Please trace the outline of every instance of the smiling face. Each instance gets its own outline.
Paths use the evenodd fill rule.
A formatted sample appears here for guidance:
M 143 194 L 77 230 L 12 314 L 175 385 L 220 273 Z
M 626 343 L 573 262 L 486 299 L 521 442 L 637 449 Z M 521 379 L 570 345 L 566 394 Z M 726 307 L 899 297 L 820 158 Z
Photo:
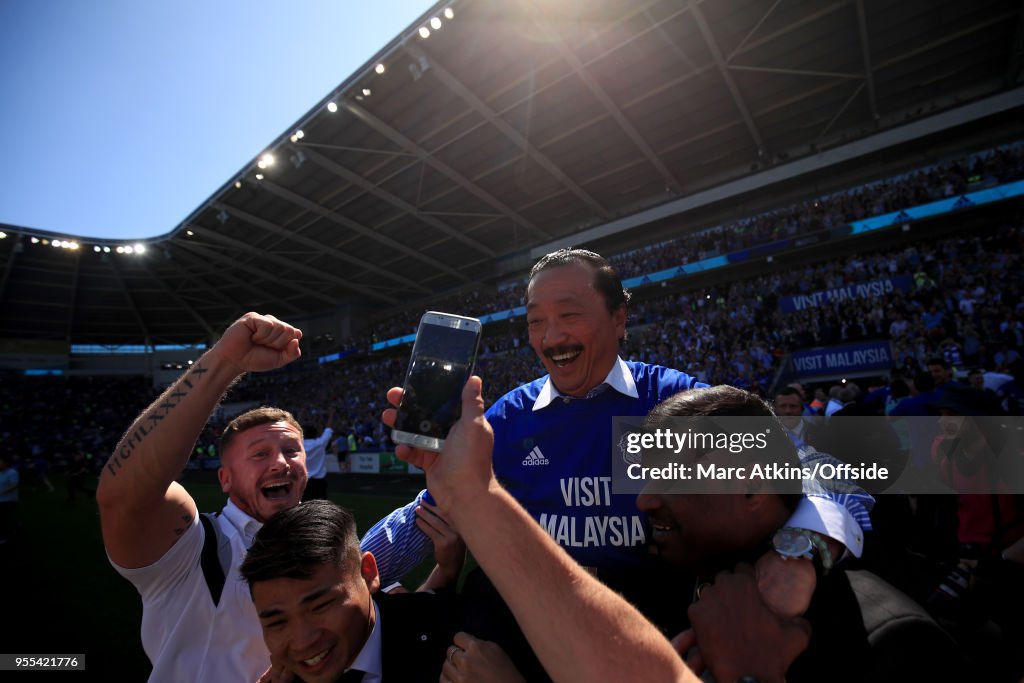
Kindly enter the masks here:
M 709 489 L 717 492 L 708 494 L 674 493 L 670 482 L 652 482 L 636 500 L 637 508 L 648 515 L 652 530 L 652 543 L 658 555 L 674 566 L 712 573 L 733 558 L 748 553 L 783 523 L 786 517 L 785 509 L 778 496 L 769 494 L 750 494 L 744 481 L 716 481 Z M 724 451 L 709 453 L 688 463 L 692 466 L 698 462 L 705 467 L 714 462 L 721 466 L 737 465 L 737 456 Z
M 527 289 L 527 316 L 530 344 L 540 358 L 559 392 L 570 396 L 581 397 L 604 381 L 618 357 L 620 340 L 625 334 L 626 307 L 621 305 L 615 312 L 609 312 L 604 296 L 593 287 L 594 270 L 585 264 L 574 263 L 541 271 L 532 278 Z
M 260 522 L 265 522 L 277 512 L 293 507 L 300 501 L 307 482 L 307 473 L 301 431 L 284 420 L 257 425 L 237 434 L 222 454 L 222 466 L 217 473 L 222 489 L 241 510 Z
M 668 431 L 677 434 L 717 435 L 711 444 L 705 439 L 675 446 L 656 445 L 642 453 L 643 467 L 661 468 L 673 463 L 686 466 L 693 480 L 651 479 L 635 502 L 639 510 L 647 514 L 652 530 L 653 551 L 672 565 L 696 570 L 705 576 L 758 556 L 768 548 L 768 539 L 784 523 L 801 499 L 799 480 L 790 485 L 754 474 L 754 465 L 769 467 L 774 464 L 790 467 L 799 464 L 796 450 L 777 422 L 767 404 L 754 394 L 727 385 L 681 391 L 652 408 L 643 427 L 650 433 Z M 764 438 L 746 442 L 753 433 L 762 434 Z M 699 469 L 720 473 L 702 476 Z M 731 418 L 747 418 L 739 424 Z
M 261 622 L 265 642 L 274 660 L 292 670 L 306 683 L 329 683 L 338 679 L 352 663 L 369 637 L 376 617 L 370 595 L 380 587 L 376 564 L 372 554 L 364 552 L 359 560 L 351 557 L 339 563 L 319 563 L 308 578 L 276 578 L 252 583 L 252 598 Z

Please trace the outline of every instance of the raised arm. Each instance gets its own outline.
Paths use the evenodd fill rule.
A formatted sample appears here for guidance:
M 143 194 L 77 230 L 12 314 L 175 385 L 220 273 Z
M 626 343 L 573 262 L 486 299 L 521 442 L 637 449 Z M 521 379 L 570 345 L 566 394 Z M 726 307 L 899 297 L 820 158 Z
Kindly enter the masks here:
M 510 607 L 537 656 L 554 681 L 618 682 L 627 680 L 660 681 L 697 681 L 656 628 L 625 600 L 596 580 L 563 551 L 497 482 L 490 463 L 494 437 L 483 413 L 480 378 L 472 377 L 463 392 L 462 417 L 447 438 L 441 455 L 400 446 L 397 455 L 426 470 L 428 485 L 444 515 L 460 533 L 477 560 Z M 395 405 L 402 390 L 393 388 L 387 397 Z M 393 425 L 394 410 L 387 410 L 383 420 Z
M 271 370 L 299 358 L 301 331 L 271 316 L 248 313 L 230 326 L 218 342 L 134 421 L 120 441 L 102 472 L 97 493 L 104 542 L 110 558 L 121 567 L 134 568 L 150 565 L 164 555 L 193 523 L 197 512 L 195 502 L 175 480 L 182 473 L 199 434 L 226 390 L 243 372 Z

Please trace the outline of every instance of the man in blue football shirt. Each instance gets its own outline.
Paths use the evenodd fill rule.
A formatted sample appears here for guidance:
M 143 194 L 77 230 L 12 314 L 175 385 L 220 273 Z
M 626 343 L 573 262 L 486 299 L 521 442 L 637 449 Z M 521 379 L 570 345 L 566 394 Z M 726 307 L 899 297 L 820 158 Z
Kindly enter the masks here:
M 500 397 L 485 414 L 495 431 L 494 468 L 497 478 L 550 535 L 581 564 L 609 574 L 650 564 L 649 533 L 645 516 L 636 510 L 632 495 L 611 493 L 613 416 L 644 416 L 658 403 L 679 391 L 706 386 L 690 375 L 670 368 L 624 360 L 619 355 L 620 342 L 625 338 L 629 297 L 613 267 L 600 255 L 583 249 L 561 249 L 542 258 L 532 269 L 526 296 L 529 342 L 549 373 Z M 847 550 L 859 557 L 864 535 L 855 517 L 872 501 L 868 496 L 845 496 L 840 504 L 826 493 L 805 497 L 786 525 L 814 531 L 830 542 L 835 558 Z M 429 555 L 430 541 L 411 526 L 423 491 L 416 500 L 385 518 L 368 531 L 363 541 L 379 549 L 385 545 L 390 570 L 400 575 Z

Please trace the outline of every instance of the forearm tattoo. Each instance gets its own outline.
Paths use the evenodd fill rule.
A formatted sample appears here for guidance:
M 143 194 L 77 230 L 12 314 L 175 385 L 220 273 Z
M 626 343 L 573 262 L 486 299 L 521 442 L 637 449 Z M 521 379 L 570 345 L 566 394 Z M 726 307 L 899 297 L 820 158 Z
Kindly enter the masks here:
M 115 476 L 127 460 L 131 458 L 136 447 L 153 428 L 177 407 L 209 370 L 197 364 L 189 370 L 179 383 L 173 386 L 159 399 L 151 406 L 135 424 L 135 428 L 125 435 L 122 439 L 119 448 L 108 461 L 107 468 L 111 476 Z

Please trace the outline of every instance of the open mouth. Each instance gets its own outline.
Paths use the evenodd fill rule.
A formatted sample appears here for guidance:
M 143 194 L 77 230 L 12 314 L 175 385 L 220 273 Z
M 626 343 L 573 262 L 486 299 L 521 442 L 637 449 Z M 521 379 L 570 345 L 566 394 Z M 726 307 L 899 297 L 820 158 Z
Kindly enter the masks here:
M 675 527 L 672 525 L 656 521 L 651 519 L 652 538 L 656 541 L 660 538 L 675 531 Z
M 291 490 L 291 483 L 287 482 L 278 482 L 262 486 L 261 491 L 265 497 L 271 500 L 275 500 L 287 498 Z
M 560 368 L 566 366 L 577 358 L 582 352 L 582 347 L 576 347 L 571 349 L 560 349 L 556 351 L 551 351 L 546 353 L 547 357 L 554 362 L 556 366 Z
M 307 667 L 314 667 L 324 660 L 331 652 L 331 648 L 327 648 L 310 658 L 301 660 L 301 663 Z

